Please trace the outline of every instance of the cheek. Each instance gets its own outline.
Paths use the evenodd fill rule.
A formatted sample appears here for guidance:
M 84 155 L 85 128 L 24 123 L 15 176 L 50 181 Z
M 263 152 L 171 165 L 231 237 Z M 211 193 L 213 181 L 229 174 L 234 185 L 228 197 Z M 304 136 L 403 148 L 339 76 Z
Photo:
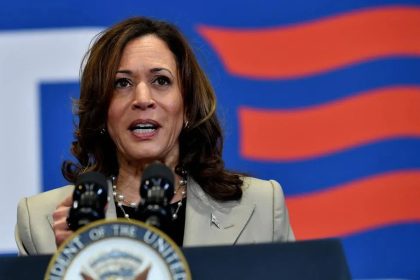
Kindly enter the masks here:
M 168 115 L 168 123 L 170 124 L 171 128 L 171 137 L 178 138 L 181 131 L 183 127 L 184 116 L 184 112 L 182 104 L 177 104 L 177 105 L 170 107 L 167 112 L 171 112 Z
M 118 123 L 120 122 L 121 118 L 121 114 L 122 110 L 119 109 L 118 103 L 114 102 L 111 102 L 108 110 L 107 117 L 107 126 L 108 132 L 113 140 L 115 141 L 114 135 L 115 137 L 115 131 L 116 131 L 118 127 Z
M 173 107 L 173 114 L 174 125 L 176 126 L 177 130 L 182 128 L 184 120 L 184 111 L 183 104 L 181 103 Z

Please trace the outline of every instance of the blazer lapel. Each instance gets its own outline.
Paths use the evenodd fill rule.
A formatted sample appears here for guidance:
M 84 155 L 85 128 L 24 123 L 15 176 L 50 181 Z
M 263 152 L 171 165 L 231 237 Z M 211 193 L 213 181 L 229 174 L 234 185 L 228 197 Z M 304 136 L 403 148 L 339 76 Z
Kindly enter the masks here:
M 241 233 L 252 215 L 255 208 L 255 204 L 242 204 L 238 201 L 218 202 L 209 197 L 194 180 L 189 179 L 188 186 L 185 227 L 184 234 L 184 246 L 226 245 L 231 245 L 235 244 Z

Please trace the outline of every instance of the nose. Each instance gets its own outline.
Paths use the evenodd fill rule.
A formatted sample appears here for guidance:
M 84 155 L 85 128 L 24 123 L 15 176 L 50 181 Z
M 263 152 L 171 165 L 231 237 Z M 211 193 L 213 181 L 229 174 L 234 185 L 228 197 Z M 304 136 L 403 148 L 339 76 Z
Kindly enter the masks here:
M 135 91 L 133 103 L 133 109 L 140 109 L 144 110 L 148 108 L 152 108 L 156 105 L 152 97 L 151 90 L 146 83 L 138 83 L 135 89 Z

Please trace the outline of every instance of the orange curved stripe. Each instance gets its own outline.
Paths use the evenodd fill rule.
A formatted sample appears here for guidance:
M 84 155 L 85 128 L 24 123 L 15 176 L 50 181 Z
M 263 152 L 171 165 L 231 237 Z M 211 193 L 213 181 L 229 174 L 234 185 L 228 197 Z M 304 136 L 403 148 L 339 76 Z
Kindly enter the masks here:
M 385 7 L 352 12 L 315 21 L 283 27 L 256 29 L 239 29 L 219 28 L 207 26 L 199 26 L 198 31 L 210 44 L 220 56 L 228 72 L 241 76 L 257 78 L 290 78 L 314 74 L 327 71 L 350 64 L 369 59 L 395 55 L 420 55 L 420 8 L 412 7 Z
M 294 197 L 287 198 L 287 204 L 293 229 L 297 239 L 308 239 L 343 236 L 388 225 L 420 221 L 420 171 L 400 171 L 402 172 L 389 173 L 353 182 L 316 193 Z
M 243 157 L 258 160 L 300 160 L 318 156 L 386 138 L 420 136 L 420 87 L 399 87 L 382 89 L 369 92 L 338 101 L 305 109 L 285 110 L 265 110 L 243 107 L 239 107 L 240 145 L 240 152 Z

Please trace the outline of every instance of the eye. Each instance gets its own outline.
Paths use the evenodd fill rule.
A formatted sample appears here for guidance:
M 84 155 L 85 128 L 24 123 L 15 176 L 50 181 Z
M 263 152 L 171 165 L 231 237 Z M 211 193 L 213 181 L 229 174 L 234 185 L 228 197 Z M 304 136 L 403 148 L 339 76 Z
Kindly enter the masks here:
M 161 86 L 166 86 L 171 84 L 171 80 L 168 77 L 164 76 L 159 76 L 155 78 L 152 82 L 154 84 Z
M 114 88 L 126 88 L 132 85 L 132 83 L 129 79 L 125 78 L 118 78 L 114 83 Z

